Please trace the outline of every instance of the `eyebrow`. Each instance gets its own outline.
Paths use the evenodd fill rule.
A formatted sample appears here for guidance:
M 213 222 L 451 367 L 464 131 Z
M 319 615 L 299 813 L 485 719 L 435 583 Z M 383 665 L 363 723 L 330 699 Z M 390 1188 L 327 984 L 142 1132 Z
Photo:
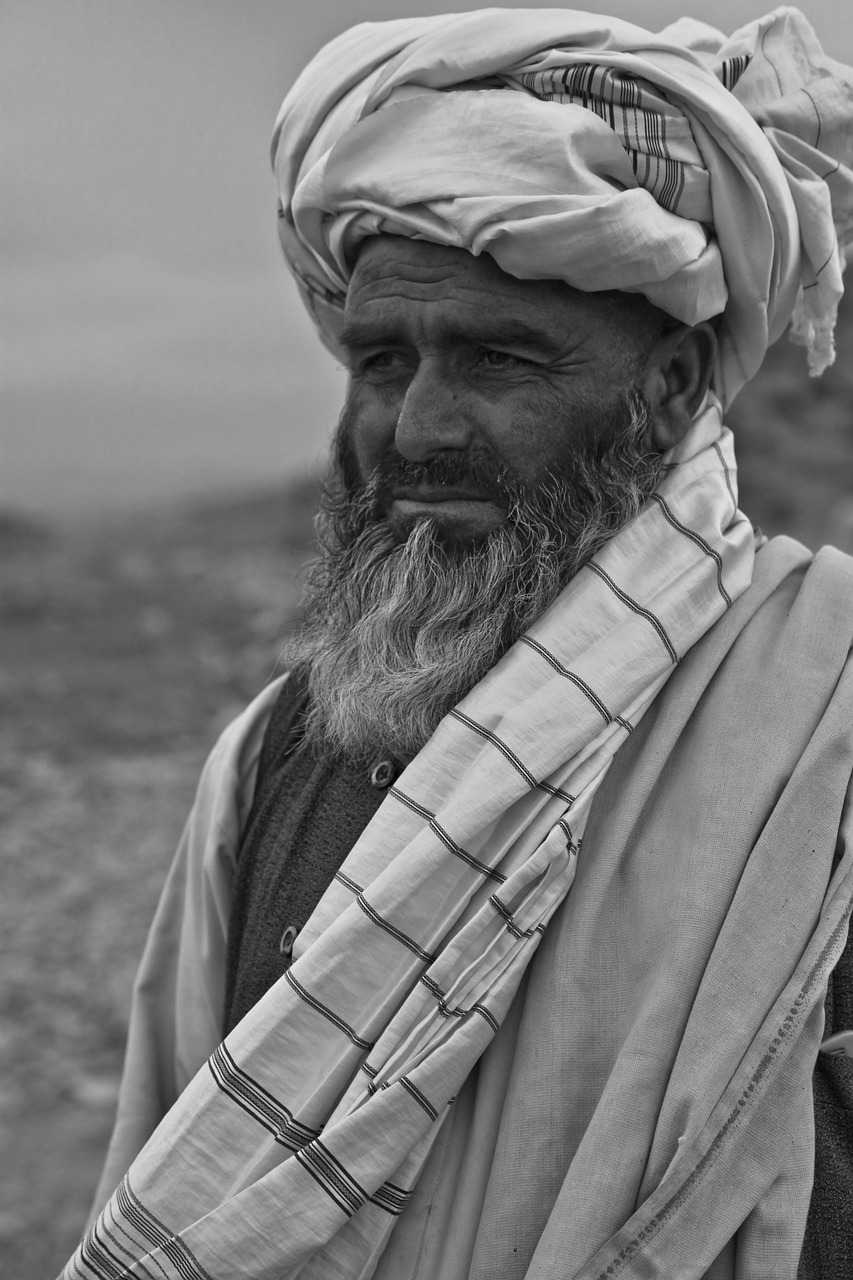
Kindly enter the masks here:
M 521 320 L 504 320 L 492 316 L 475 335 L 457 326 L 446 325 L 443 337 L 446 342 L 484 346 L 509 346 L 517 349 L 555 354 L 560 350 L 560 340 L 546 329 L 531 326 Z M 376 324 L 370 321 L 353 320 L 344 325 L 339 340 L 342 346 L 350 350 L 359 350 L 374 346 L 402 341 L 400 333 L 392 324 Z

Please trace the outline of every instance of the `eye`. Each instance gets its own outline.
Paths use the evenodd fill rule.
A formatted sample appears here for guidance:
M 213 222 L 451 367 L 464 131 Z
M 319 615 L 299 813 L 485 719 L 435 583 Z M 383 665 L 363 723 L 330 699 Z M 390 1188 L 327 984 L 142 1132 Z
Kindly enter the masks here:
M 381 368 L 387 367 L 400 357 L 398 353 L 393 351 L 381 351 L 366 357 L 363 362 L 364 367 Z
M 504 350 L 492 348 L 481 348 L 477 355 L 477 364 L 490 370 L 498 371 L 523 366 L 529 363 L 524 358 Z
M 400 351 L 392 349 L 372 351 L 362 354 L 351 360 L 350 368 L 354 374 L 362 376 L 392 374 L 397 372 L 406 366 L 406 361 L 404 356 Z

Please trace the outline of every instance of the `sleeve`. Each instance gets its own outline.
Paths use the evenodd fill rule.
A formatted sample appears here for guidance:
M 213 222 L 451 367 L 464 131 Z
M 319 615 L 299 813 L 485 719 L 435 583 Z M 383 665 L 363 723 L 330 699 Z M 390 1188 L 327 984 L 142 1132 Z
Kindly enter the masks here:
M 113 1132 L 90 1218 L 95 1217 L 173 1103 L 220 1042 L 230 897 L 238 844 L 252 801 L 259 757 L 267 724 L 286 676 L 271 683 L 223 733 L 204 766 L 193 806 L 157 908 L 133 988 L 127 1046 Z

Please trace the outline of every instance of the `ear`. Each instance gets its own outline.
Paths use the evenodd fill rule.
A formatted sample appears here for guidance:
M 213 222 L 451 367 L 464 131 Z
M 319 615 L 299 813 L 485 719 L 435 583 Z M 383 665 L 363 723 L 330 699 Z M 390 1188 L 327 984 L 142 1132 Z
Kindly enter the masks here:
M 662 335 L 653 346 L 647 361 L 643 386 L 650 408 L 650 444 L 657 452 L 665 452 L 680 442 L 686 433 L 708 389 L 715 365 L 717 350 L 716 334 L 712 322 L 703 322 L 693 327 L 682 325 Z

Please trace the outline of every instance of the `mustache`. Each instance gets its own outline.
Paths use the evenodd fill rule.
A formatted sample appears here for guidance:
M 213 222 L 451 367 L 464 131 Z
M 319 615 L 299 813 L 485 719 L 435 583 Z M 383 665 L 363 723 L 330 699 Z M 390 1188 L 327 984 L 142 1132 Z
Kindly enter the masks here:
M 409 460 L 398 451 L 392 440 L 368 475 L 360 472 L 352 442 L 352 418 L 346 406 L 341 415 L 332 444 L 332 463 L 344 495 L 367 517 L 383 519 L 396 489 L 404 488 L 430 488 L 444 486 L 469 492 L 506 506 L 511 520 L 521 506 L 536 501 L 538 491 L 558 485 L 577 493 L 578 499 L 588 495 L 590 474 L 603 469 L 605 475 L 627 461 L 632 469 L 656 473 L 660 456 L 640 450 L 640 441 L 648 421 L 648 403 L 640 390 L 628 393 L 624 402 L 602 414 L 597 435 L 580 432 L 574 448 L 565 450 L 558 467 L 547 467 L 532 484 L 513 473 L 486 442 L 476 441 L 464 448 L 443 450 L 422 461 Z
M 379 512 L 385 508 L 396 490 L 403 488 L 422 488 L 445 487 L 459 489 L 511 506 L 523 498 L 524 486 L 510 475 L 508 469 L 487 448 L 476 446 L 464 451 L 446 451 L 422 461 L 410 461 L 391 446 L 364 480 L 357 479 L 353 470 L 344 468 L 345 481 L 351 497 L 367 499 Z
M 391 441 L 376 464 L 367 475 L 361 475 L 352 443 L 352 420 L 346 407 L 340 417 L 332 443 L 332 464 L 337 480 L 351 500 L 373 506 L 374 514 L 379 515 L 395 489 L 444 486 L 461 489 L 512 506 L 525 496 L 526 486 L 514 476 L 486 443 L 476 442 L 463 449 L 443 450 L 421 461 L 408 460 Z

